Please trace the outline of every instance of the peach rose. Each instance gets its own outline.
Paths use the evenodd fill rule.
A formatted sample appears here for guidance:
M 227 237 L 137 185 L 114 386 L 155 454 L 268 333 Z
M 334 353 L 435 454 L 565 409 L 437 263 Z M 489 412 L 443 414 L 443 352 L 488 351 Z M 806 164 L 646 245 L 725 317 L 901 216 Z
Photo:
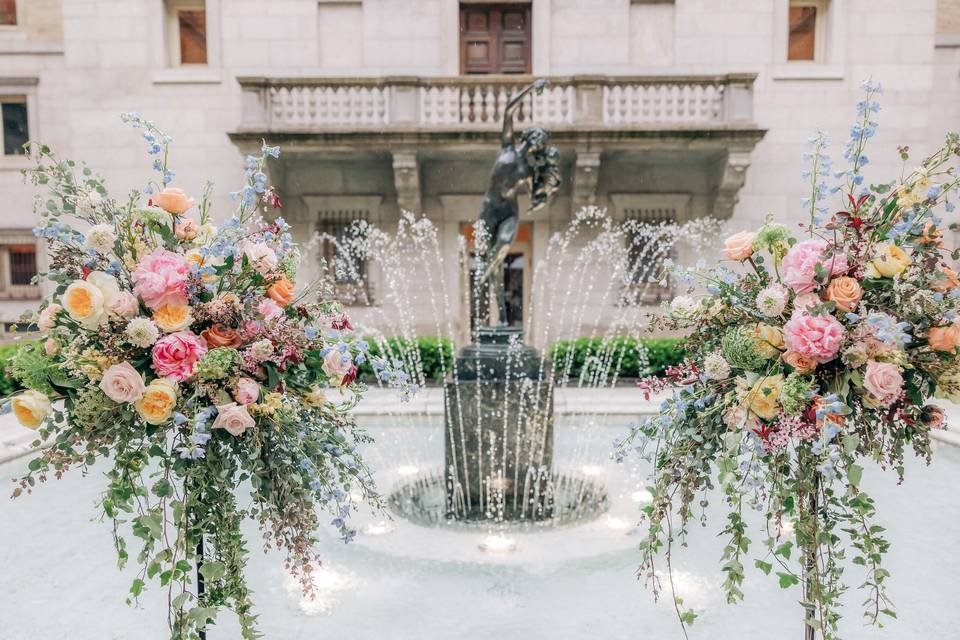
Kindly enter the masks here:
M 171 416 L 176 405 L 177 397 L 177 390 L 176 383 L 167 378 L 159 378 L 152 381 L 146 388 L 142 397 L 133 405 L 143 420 L 149 424 L 158 425 L 167 421 Z
M 190 241 L 197 237 L 198 225 L 194 220 L 188 218 L 184 218 L 179 222 L 175 222 L 173 227 L 175 236 L 182 241 Z
M 218 414 L 213 423 L 213 428 L 223 428 L 229 433 L 234 436 L 241 436 L 248 428 L 252 428 L 256 426 L 254 419 L 249 415 L 246 406 L 240 405 L 236 403 L 230 403 L 217 406 Z
M 213 325 L 209 328 L 202 331 L 200 335 L 205 341 L 209 349 L 220 347 L 238 348 L 242 343 L 242 338 L 236 330 L 220 323 Z
M 944 266 L 942 269 L 944 275 L 931 283 L 930 288 L 934 291 L 944 293 L 950 290 L 960 287 L 960 278 L 958 278 L 958 273 L 949 267 Z
M 809 373 L 814 371 L 818 363 L 815 359 L 801 354 L 796 351 L 788 350 L 782 354 L 781 358 L 786 363 L 795 369 L 799 373 Z
M 854 277 L 841 276 L 830 281 L 825 294 L 825 299 L 835 302 L 837 309 L 846 312 L 853 312 L 863 295 L 863 289 Z
M 294 299 L 294 284 L 284 275 L 280 280 L 276 281 L 267 291 L 268 296 L 277 303 L 280 307 L 284 307 L 291 303 Z
M 169 213 L 177 215 L 181 215 L 195 205 L 194 199 L 187 197 L 185 193 L 182 189 L 171 187 L 167 187 L 157 194 L 153 196 L 152 200 L 155 204 Z
M 954 353 L 960 344 L 960 325 L 953 323 L 949 325 L 941 327 L 931 327 L 928 333 L 928 344 L 932 350 Z
M 727 238 L 724 243 L 724 256 L 730 260 L 743 261 L 751 257 L 753 252 L 753 242 L 755 237 L 754 233 L 746 231 L 741 231 Z
M 944 245 L 941 231 L 931 222 L 927 222 L 919 239 L 920 243 L 923 244 L 932 245 L 942 249 Z
M 127 362 L 122 363 L 113 365 L 105 371 L 99 385 L 100 389 L 113 401 L 119 403 L 131 403 L 140 400 L 147 389 L 140 373 L 131 365 Z

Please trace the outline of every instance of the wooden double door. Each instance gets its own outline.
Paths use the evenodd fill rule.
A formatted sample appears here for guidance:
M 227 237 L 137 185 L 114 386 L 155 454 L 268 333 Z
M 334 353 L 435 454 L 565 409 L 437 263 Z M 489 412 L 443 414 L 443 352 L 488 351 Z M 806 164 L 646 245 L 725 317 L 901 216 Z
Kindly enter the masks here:
M 460 14 L 461 74 L 531 74 L 531 5 L 527 3 L 490 4 L 486 3 L 460 3 Z

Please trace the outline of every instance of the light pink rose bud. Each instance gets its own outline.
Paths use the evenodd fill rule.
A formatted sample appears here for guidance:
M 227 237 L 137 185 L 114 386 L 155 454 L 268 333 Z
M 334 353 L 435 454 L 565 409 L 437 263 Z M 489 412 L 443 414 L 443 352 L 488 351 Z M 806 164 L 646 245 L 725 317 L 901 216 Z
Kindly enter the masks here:
M 247 405 L 256 402 L 260 394 L 260 385 L 255 381 L 249 378 L 243 377 L 237 380 L 234 399 L 242 405 Z
M 336 349 L 332 349 L 324 358 L 322 369 L 329 376 L 334 378 L 346 375 L 350 370 L 352 366 L 352 362 L 349 354 L 345 354 Z
M 223 428 L 229 433 L 234 436 L 241 436 L 248 428 L 252 428 L 256 426 L 254 419 L 249 414 L 246 407 L 235 403 L 226 404 L 217 406 L 218 414 L 213 423 L 213 428 Z
M 189 218 L 183 218 L 182 221 L 174 224 L 174 234 L 179 240 L 186 241 L 192 240 L 197 236 L 198 230 L 198 226 L 196 222 Z
M 142 376 L 129 363 L 125 362 L 110 367 L 104 372 L 99 387 L 112 400 L 119 403 L 131 403 L 141 399 L 146 389 Z
M 120 293 L 114 302 L 109 306 L 108 311 L 110 315 L 117 318 L 130 319 L 139 315 L 139 303 L 136 296 L 129 292 L 125 291 Z
M 44 347 L 45 353 L 49 356 L 55 355 L 59 350 L 59 344 L 56 340 L 52 338 L 48 338 L 44 343 Z
M 725 257 L 731 260 L 742 261 L 746 260 L 752 256 L 753 250 L 754 233 L 746 231 L 741 231 L 727 238 L 724 243 L 725 247 L 723 252 Z
M 63 309 L 61 305 L 55 303 L 51 303 L 40 312 L 38 322 L 38 326 L 41 330 L 46 331 L 53 329 L 55 325 L 55 316 Z

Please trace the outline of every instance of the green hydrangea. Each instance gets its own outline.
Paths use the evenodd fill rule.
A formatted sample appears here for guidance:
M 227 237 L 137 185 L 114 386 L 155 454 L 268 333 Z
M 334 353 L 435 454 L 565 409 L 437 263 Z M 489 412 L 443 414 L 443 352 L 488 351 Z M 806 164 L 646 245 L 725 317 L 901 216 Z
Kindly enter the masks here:
M 811 376 L 796 373 L 792 373 L 786 377 L 783 383 L 779 398 L 782 407 L 786 415 L 793 416 L 799 416 L 806 410 L 814 393 L 815 383 Z
M 212 381 L 235 377 L 238 372 L 241 362 L 240 352 L 232 348 L 219 347 L 206 352 L 197 363 L 195 370 L 197 378 L 202 381 Z
M 53 394 L 54 391 L 49 382 L 50 372 L 53 365 L 50 359 L 44 352 L 40 344 L 36 343 L 28 343 L 20 347 L 9 363 L 7 369 L 10 376 L 18 380 L 25 387 L 46 394 Z
M 154 207 L 135 208 L 132 213 L 132 218 L 136 221 L 140 222 L 145 225 L 152 224 L 162 226 L 169 226 L 171 216 L 161 208 Z
M 79 390 L 75 402 L 69 411 L 71 422 L 87 432 L 100 431 L 106 430 L 112 423 L 119 405 L 108 397 L 98 386 L 91 386 Z
M 771 215 L 768 215 L 764 223 L 757 232 L 754 238 L 753 246 L 755 250 L 764 249 L 773 250 L 771 249 L 781 243 L 787 243 L 790 236 L 789 228 L 784 224 L 775 221 Z
M 734 367 L 747 371 L 757 371 L 765 365 L 766 359 L 757 351 L 755 339 L 750 333 L 742 328 L 738 327 L 727 332 L 723 338 L 721 344 L 723 356 Z

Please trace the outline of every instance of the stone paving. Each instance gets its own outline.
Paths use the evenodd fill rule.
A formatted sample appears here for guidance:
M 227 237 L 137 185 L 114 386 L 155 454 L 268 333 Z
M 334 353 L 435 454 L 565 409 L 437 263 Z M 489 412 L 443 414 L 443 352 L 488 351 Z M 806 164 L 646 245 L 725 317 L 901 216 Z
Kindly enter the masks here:
M 585 414 L 601 412 L 606 415 L 622 416 L 651 414 L 659 404 L 659 399 L 644 400 L 642 393 L 631 387 L 618 387 L 610 389 L 558 389 L 555 393 L 555 411 L 564 414 Z M 443 415 L 443 390 L 439 386 L 424 389 L 408 402 L 400 402 L 395 391 L 371 388 L 356 409 L 355 414 L 363 418 L 400 414 L 432 416 Z M 36 433 L 19 425 L 13 415 L 0 416 L 0 464 L 30 453 L 36 440 Z M 947 413 L 949 426 L 947 430 L 934 432 L 934 438 L 960 447 L 960 406 L 944 402 L 943 406 Z

